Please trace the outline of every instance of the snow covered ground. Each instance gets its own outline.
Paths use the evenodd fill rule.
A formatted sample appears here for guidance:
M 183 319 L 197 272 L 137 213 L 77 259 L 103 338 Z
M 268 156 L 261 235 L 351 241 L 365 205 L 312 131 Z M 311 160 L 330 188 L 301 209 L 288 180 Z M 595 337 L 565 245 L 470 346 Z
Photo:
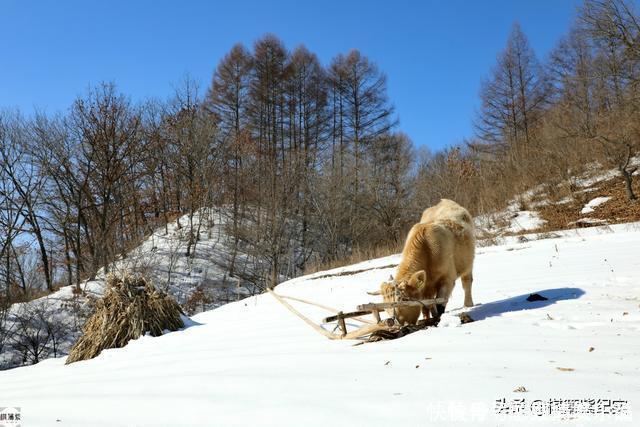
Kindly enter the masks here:
M 36 365 L 0 372 L 0 405 L 21 407 L 23 425 L 51 426 L 276 425 L 494 425 L 630 425 L 640 417 L 640 225 L 630 224 L 557 233 L 557 238 L 519 242 L 517 237 L 507 238 L 504 245 L 478 248 L 474 274 L 474 308 L 462 310 L 462 290 L 458 284 L 440 325 L 397 340 L 353 346 L 354 342 L 330 341 L 306 325 L 267 294 L 251 297 L 192 317 L 196 325 L 157 338 L 143 337 L 121 349 L 107 350 L 95 359 L 64 366 L 64 358 L 46 360 Z M 398 255 L 287 281 L 276 288 L 280 294 L 304 298 L 347 311 L 376 298 L 365 295 L 393 272 Z M 627 401 L 627 416 L 619 418 L 610 415 L 582 418 L 578 415 L 561 418 L 516 415 L 497 417 L 494 412 L 501 399 L 513 408 L 523 401 L 527 411 L 549 404 L 549 399 L 603 399 Z M 295 302 L 291 303 L 317 322 L 328 312 Z M 465 310 L 477 321 L 462 326 L 456 315 Z M 527 302 L 531 292 L 547 297 L 547 301 Z
M 538 194 L 544 191 L 544 186 L 540 186 L 528 191 L 511 201 L 504 210 L 477 216 L 474 219 L 477 233 L 479 238 L 486 237 L 496 237 L 516 234 L 537 229 L 543 226 L 545 222 L 536 211 L 523 209 L 522 205 L 524 201 L 532 207 L 539 207 L 550 202 L 546 200 L 539 202 L 533 202 L 532 199 Z
M 537 229 L 543 225 L 545 221 L 541 219 L 537 213 L 533 211 L 517 211 L 511 219 L 511 223 L 507 230 L 512 233 L 518 233 L 524 231 Z
M 543 226 L 545 222 L 536 211 L 524 210 L 519 210 L 516 204 L 512 203 L 505 210 L 486 215 L 480 215 L 474 219 L 477 234 L 480 239 L 488 237 L 493 238 L 497 238 L 535 230 Z
M 595 208 L 611 199 L 611 197 L 596 197 L 588 202 L 583 208 L 580 213 L 583 214 L 587 214 L 595 211 Z

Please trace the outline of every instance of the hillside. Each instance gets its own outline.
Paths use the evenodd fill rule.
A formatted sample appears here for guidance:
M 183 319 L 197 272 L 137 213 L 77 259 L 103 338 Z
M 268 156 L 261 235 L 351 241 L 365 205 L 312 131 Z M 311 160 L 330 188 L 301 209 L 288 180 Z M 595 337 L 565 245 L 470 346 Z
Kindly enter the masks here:
M 560 232 L 556 238 L 535 240 L 541 236 L 528 235 L 526 243 L 517 237 L 507 237 L 502 245 L 479 248 L 475 267 L 474 298 L 477 305 L 467 311 L 476 322 L 460 325 L 462 294 L 459 284 L 439 327 L 420 331 L 399 340 L 353 346 L 354 342 L 331 341 L 312 330 L 266 293 L 193 316 L 194 326 L 158 338 L 144 337 L 121 349 L 104 351 L 97 359 L 65 366 L 63 358 L 48 360 L 37 365 L 0 372 L 0 394 L 7 405 L 21 406 L 25 425 L 152 425 L 247 425 L 259 421 L 261 425 L 421 425 L 431 421 L 473 421 L 475 425 L 512 425 L 514 418 L 499 419 L 493 414 L 497 399 L 526 399 L 527 404 L 537 399 L 621 399 L 629 402 L 629 410 L 640 414 L 640 261 L 636 255 L 640 240 L 640 223 Z M 291 280 L 278 286 L 277 292 L 348 310 L 373 298 L 364 293 L 373 289 L 392 272 L 399 256 L 393 256 Z M 318 321 L 327 313 L 313 307 L 296 304 L 305 314 Z M 606 415 L 597 425 L 619 424 L 620 419 Z M 531 292 L 547 297 L 547 301 L 527 302 Z M 546 416 L 545 425 L 560 421 Z M 518 418 L 533 423 L 538 419 Z
M 508 203 L 505 209 L 476 217 L 475 220 L 479 238 L 488 242 L 498 243 L 502 237 L 529 233 L 533 232 L 546 233 L 575 228 L 580 228 L 640 221 L 640 203 L 629 203 L 619 172 L 614 169 L 607 169 L 596 163 L 586 165 L 584 173 L 563 181 L 556 185 L 541 184 L 516 197 Z M 633 187 L 636 193 L 640 194 L 640 182 L 636 178 Z M 631 165 L 640 166 L 640 156 L 631 160 Z
M 637 425 L 640 408 L 640 0 L 529 1 L 433 2 L 358 4 L 283 0 L 276 8 L 269 2 L 155 2 L 153 7 L 132 7 L 131 2 L 75 2 L 72 9 L 41 1 L 0 3 L 0 32 L 6 32 L 0 110 L 0 426 L 387 426 Z
M 176 298 L 179 303 L 185 305 L 197 288 L 206 290 L 209 302 L 195 311 L 212 308 L 248 295 L 258 292 L 256 288 L 249 286 L 245 281 L 228 277 L 233 243 L 232 239 L 226 232 L 227 218 L 224 209 L 206 209 L 202 208 L 193 217 L 194 229 L 198 231 L 198 240 L 190 256 L 186 256 L 187 238 L 189 220 L 187 214 L 170 223 L 166 227 L 158 229 L 139 246 L 129 253 L 126 258 L 115 262 L 112 270 L 116 272 L 123 271 L 132 271 L 144 274 L 152 279 L 160 287 Z M 242 251 L 240 246 L 235 262 L 235 270 L 239 276 L 251 276 L 257 261 Z M 99 277 L 103 278 L 103 273 L 99 271 Z M 182 225 L 178 229 L 177 220 Z
M 188 216 L 184 216 L 157 230 L 126 256 L 111 265 L 112 271 L 141 273 L 153 279 L 156 285 L 170 294 L 192 315 L 261 292 L 247 280 L 239 280 L 237 276 L 251 278 L 258 274 L 260 261 L 244 252 L 241 244 L 236 259 L 236 277 L 228 277 L 233 241 L 226 231 L 227 217 L 223 209 L 202 209 L 194 217 L 194 227 L 200 231 L 194 254 L 186 256 Z M 582 228 L 640 220 L 640 204 L 631 204 L 626 200 L 620 179 L 615 170 L 607 170 L 594 163 L 588 167 L 586 172 L 556 186 L 540 185 L 512 200 L 505 209 L 475 218 L 480 246 L 504 244 L 510 242 L 524 242 L 530 239 L 527 233 L 538 233 L 542 237 L 555 237 L 559 230 L 578 227 Z M 4 329 L 0 326 L 0 370 L 28 364 L 48 358 L 65 355 L 78 337 L 82 326 L 96 299 L 102 295 L 104 286 L 104 272 L 100 271 L 95 280 L 83 282 L 80 293 L 72 287 L 64 287 L 52 294 L 24 304 L 14 304 L 9 311 Z M 54 331 L 53 339 L 43 339 L 47 329 Z M 636 158 L 632 163 L 640 165 L 640 158 Z M 2 346 L 2 336 L 8 337 Z
M 129 271 L 150 277 L 157 286 L 172 295 L 190 314 L 217 307 L 224 304 L 256 293 L 257 289 L 236 277 L 228 277 L 229 266 L 233 242 L 225 231 L 226 218 L 223 211 L 202 209 L 194 218 L 195 227 L 202 220 L 197 245 L 191 256 L 185 256 L 187 243 L 186 234 L 188 219 L 186 215 L 157 230 L 123 259 L 118 260 L 109 267 L 115 272 Z M 51 294 L 26 303 L 14 304 L 7 313 L 5 325 L 0 324 L 0 370 L 66 354 L 79 335 L 82 326 L 96 299 L 101 297 L 104 290 L 105 274 L 101 269 L 94 280 L 82 282 L 80 292 L 72 286 L 63 287 Z M 240 250 L 236 257 L 236 272 L 250 276 L 255 266 L 255 260 Z M 52 338 L 46 338 L 49 329 L 53 331 Z M 3 345 L 3 336 L 7 337 Z

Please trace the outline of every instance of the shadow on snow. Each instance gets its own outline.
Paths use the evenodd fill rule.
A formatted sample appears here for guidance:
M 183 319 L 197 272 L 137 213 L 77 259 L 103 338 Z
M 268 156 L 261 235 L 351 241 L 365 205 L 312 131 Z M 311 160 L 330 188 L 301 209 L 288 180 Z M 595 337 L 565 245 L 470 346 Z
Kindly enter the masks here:
M 497 301 L 487 303 L 473 307 L 466 312 L 475 321 L 483 320 L 490 317 L 499 316 L 505 313 L 536 309 L 542 308 L 553 304 L 558 301 L 575 299 L 579 298 L 586 293 L 580 288 L 570 288 L 566 287 L 562 288 L 549 289 L 533 292 L 548 299 L 541 301 L 526 301 L 530 294 L 525 294 Z

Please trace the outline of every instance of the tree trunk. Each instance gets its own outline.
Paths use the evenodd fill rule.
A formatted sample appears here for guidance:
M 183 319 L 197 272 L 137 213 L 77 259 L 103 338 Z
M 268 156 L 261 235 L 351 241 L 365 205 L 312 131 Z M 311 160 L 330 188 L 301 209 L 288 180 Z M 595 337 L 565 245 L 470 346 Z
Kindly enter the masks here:
M 629 170 L 626 168 L 621 168 L 620 170 L 622 174 L 625 181 L 625 187 L 628 199 L 631 201 L 636 201 L 637 197 L 634 192 L 632 184 L 634 172 L 637 170 L 637 166 Z
M 67 281 L 67 285 L 70 286 L 73 284 L 73 276 L 72 263 L 71 259 L 70 252 L 69 238 L 66 230 L 64 230 L 65 256 L 65 262 L 68 276 Z
M 16 262 L 16 268 L 18 272 L 20 281 L 20 286 L 22 290 L 22 293 L 25 297 L 27 294 L 27 284 L 26 284 L 24 272 L 18 258 L 18 254 L 16 250 L 14 245 L 12 244 L 10 248 L 14 255 L 14 258 Z
M 49 292 L 53 292 L 53 287 L 50 269 L 49 259 L 48 258 L 43 236 L 38 222 L 36 218 L 32 217 L 29 221 L 30 222 L 37 240 L 41 256 L 41 259 L 43 267 L 43 273 L 45 277 L 46 287 Z

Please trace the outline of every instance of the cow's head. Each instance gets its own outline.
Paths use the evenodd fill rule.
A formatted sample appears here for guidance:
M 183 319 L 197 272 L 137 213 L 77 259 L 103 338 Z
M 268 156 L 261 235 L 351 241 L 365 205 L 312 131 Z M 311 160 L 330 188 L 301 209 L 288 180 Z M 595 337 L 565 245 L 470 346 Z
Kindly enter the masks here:
M 426 273 L 423 269 L 411 275 L 408 279 L 395 280 L 391 277 L 389 281 L 383 282 L 380 287 L 380 291 L 369 294 L 376 295 L 383 295 L 383 302 L 393 302 L 411 300 L 419 300 L 423 298 L 422 296 L 426 282 Z M 421 307 L 405 307 L 387 308 L 386 311 L 389 316 L 395 317 L 401 325 L 406 324 L 416 324 L 421 311 Z

